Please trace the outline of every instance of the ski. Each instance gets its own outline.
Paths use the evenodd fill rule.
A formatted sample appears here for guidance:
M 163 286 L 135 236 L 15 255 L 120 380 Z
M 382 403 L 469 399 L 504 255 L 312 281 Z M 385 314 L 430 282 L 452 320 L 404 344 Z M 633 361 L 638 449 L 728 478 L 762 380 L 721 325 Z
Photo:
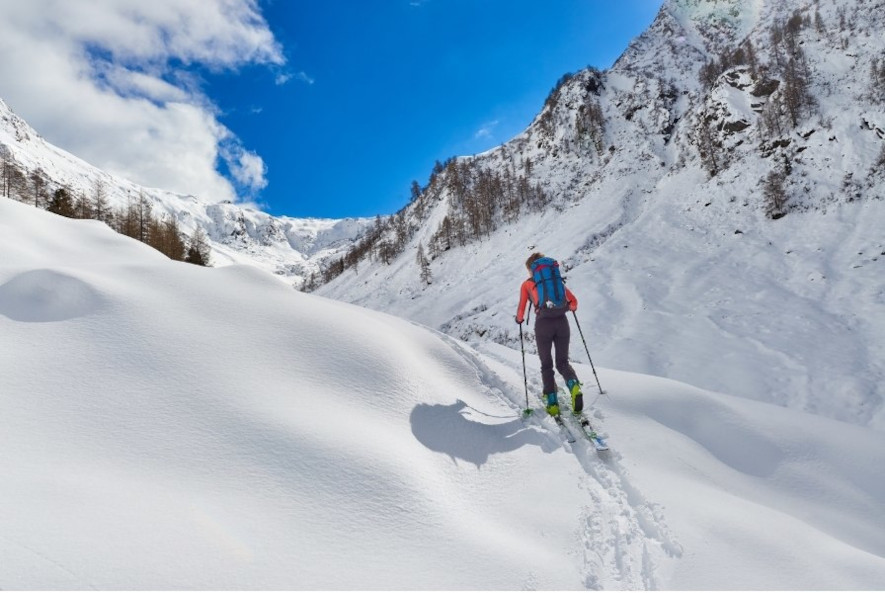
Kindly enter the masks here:
M 553 417 L 563 435 L 569 443 L 575 443 L 577 440 L 572 431 L 565 421 L 563 419 L 561 415 L 555 415 Z
M 591 443 L 598 452 L 604 452 L 609 451 L 609 447 L 605 439 L 599 435 L 592 426 L 582 411 L 576 413 L 572 410 L 567 410 L 568 414 L 578 422 L 584 435 Z M 560 387 L 559 391 L 560 395 L 560 407 L 563 407 L 563 400 L 570 401 L 570 396 Z
M 551 415 L 547 413 L 545 407 L 544 414 L 552 417 L 558 426 L 563 437 L 571 444 L 575 443 L 577 439 L 575 436 L 574 432 L 564 420 L 561 414 Z M 524 410 L 524 415 L 529 415 L 532 413 L 531 409 Z M 541 397 L 542 404 L 546 405 L 546 401 Z
M 588 419 L 581 413 L 573 416 L 579 423 L 584 434 L 593 445 L 598 452 L 604 452 L 609 450 L 609 447 L 605 439 L 598 435 L 591 425 Z

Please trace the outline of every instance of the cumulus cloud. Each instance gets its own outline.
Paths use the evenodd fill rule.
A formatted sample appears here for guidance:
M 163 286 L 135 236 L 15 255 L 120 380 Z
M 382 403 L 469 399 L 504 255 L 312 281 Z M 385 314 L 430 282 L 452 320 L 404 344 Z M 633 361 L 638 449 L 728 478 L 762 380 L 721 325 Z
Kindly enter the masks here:
M 234 141 L 223 146 L 222 152 L 230 170 L 231 174 L 240 185 L 253 188 L 259 190 L 266 186 L 266 167 L 260 156 L 253 152 L 246 150 L 239 142 Z
M 253 193 L 266 186 L 266 169 L 260 156 L 248 150 L 218 119 L 218 109 L 200 88 L 199 68 L 215 73 L 232 72 L 247 64 L 284 65 L 283 53 L 260 12 L 256 0 L 202 0 L 193 3 L 176 0 L 93 0 L 73 3 L 67 0 L 33 0 L 4 3 L 0 26 L 0 96 L 47 139 L 99 167 L 144 185 L 220 200 Z M 225 163 L 229 176 L 219 172 L 218 163 Z

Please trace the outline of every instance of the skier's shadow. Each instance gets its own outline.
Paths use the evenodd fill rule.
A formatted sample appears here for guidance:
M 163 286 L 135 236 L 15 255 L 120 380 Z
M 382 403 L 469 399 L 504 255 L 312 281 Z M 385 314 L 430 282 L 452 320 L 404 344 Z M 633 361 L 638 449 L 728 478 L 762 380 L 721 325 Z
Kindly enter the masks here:
M 431 450 L 446 454 L 456 462 L 460 459 L 474 464 L 478 467 L 484 464 L 492 454 L 510 452 L 526 445 L 540 446 L 546 453 L 552 451 L 556 446 L 543 433 L 529 428 L 518 418 L 508 422 L 496 424 L 487 424 L 473 420 L 465 416 L 464 411 L 471 409 L 465 402 L 459 400 L 452 405 L 439 405 L 419 404 L 412 411 L 410 417 L 412 431 L 418 441 Z

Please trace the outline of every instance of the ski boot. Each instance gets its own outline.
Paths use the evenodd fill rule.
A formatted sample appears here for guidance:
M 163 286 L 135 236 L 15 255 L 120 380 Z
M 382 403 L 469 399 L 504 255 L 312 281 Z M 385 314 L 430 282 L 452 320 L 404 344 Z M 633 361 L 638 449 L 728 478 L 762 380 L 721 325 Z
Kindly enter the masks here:
M 558 405 L 558 401 L 556 392 L 551 392 L 545 396 L 547 404 L 546 407 L 546 411 L 552 416 L 557 416 L 561 413 Z
M 567 382 L 568 389 L 572 399 L 572 407 L 573 413 L 577 415 L 583 411 L 583 394 L 581 388 L 581 383 L 576 379 L 572 379 Z

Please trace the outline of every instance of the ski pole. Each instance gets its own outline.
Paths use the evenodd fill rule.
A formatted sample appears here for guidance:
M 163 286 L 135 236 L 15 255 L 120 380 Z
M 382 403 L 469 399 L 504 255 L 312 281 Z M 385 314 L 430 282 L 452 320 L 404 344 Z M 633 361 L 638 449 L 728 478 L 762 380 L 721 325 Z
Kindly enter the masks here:
M 522 362 L 524 378 L 524 382 L 526 399 L 526 407 L 524 411 L 523 410 L 524 415 L 528 415 L 532 413 L 532 410 L 529 405 L 529 399 L 527 381 L 527 374 L 525 360 L 525 353 L 523 336 L 522 323 L 519 324 L 520 334 L 520 340 L 522 356 Z
M 600 384 L 599 379 L 594 366 L 582 331 L 575 311 L 572 311 L 580 335 L 590 362 L 591 367 L 599 389 L 600 395 L 605 393 Z

